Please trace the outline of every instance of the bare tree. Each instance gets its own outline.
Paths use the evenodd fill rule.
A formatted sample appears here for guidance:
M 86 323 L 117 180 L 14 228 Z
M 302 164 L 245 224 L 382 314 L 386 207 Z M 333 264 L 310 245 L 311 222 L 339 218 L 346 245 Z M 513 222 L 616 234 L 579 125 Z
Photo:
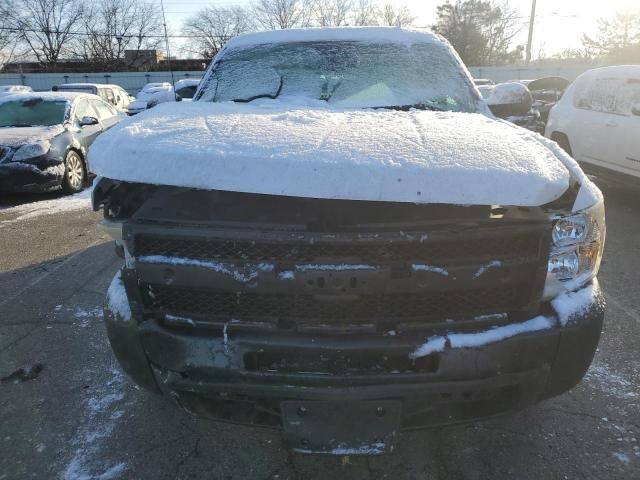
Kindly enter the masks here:
M 432 29 L 448 39 L 466 64 L 471 65 L 479 65 L 509 63 L 519 60 L 522 55 L 522 47 L 518 45 L 515 49 L 510 50 L 514 38 L 521 28 L 517 10 L 510 8 L 507 2 L 500 4 L 492 0 L 455 0 L 453 3 L 449 1 L 437 7 L 437 22 Z
M 86 9 L 83 18 L 83 24 L 86 34 L 75 42 L 75 54 L 86 60 L 94 62 L 97 68 L 109 69 L 121 66 L 125 60 L 125 51 L 134 52 L 126 58 L 129 67 L 136 63 L 140 50 L 158 48 L 163 39 L 158 35 L 162 30 L 162 18 L 157 8 L 153 3 L 142 0 L 94 0 Z
M 75 29 L 80 28 L 84 11 L 82 0 L 5 0 L 7 20 L 17 31 L 19 40 L 23 42 L 28 50 L 40 64 L 54 70 L 58 62 L 68 51 L 74 37 Z
M 393 4 L 387 3 L 383 5 L 381 15 L 383 25 L 401 27 L 411 25 L 416 19 L 409 8 L 406 6 L 400 6 L 396 8 Z
M 605 57 L 612 61 L 621 63 L 626 62 L 633 63 L 637 63 L 639 57 L 636 55 L 640 50 L 640 9 L 628 9 L 616 13 L 612 19 L 599 19 L 598 24 L 598 31 L 595 36 L 583 35 L 582 42 L 583 46 L 600 57 Z
M 225 44 L 229 39 L 253 29 L 253 23 L 247 10 L 239 6 L 227 8 L 211 6 L 201 10 L 185 22 L 184 31 L 189 34 L 196 36 L 190 49 L 190 53 L 196 53 L 204 58 L 212 58 Z
M 340 26 L 348 24 L 348 19 L 351 14 L 353 7 L 353 0 L 315 0 L 312 4 L 312 15 L 314 22 L 323 27 L 334 26 Z
M 371 0 L 358 0 L 353 10 L 353 24 L 357 26 L 370 26 L 379 25 L 380 21 L 380 12 L 375 3 Z
M 253 7 L 253 14 L 258 25 L 266 29 L 274 30 L 308 26 L 311 22 L 312 9 L 310 3 L 305 0 L 257 0 Z
M 0 5 L 0 71 L 4 66 L 4 65 L 10 62 L 14 53 L 17 41 L 17 36 L 16 32 L 12 31 L 12 26 L 8 19 L 7 14 L 4 10 L 4 5 Z

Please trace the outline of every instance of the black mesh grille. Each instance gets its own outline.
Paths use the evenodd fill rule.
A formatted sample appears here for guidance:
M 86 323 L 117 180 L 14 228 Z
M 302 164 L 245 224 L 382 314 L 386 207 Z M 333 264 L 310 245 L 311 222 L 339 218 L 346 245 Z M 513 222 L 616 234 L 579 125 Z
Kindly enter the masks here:
M 363 242 L 337 243 L 317 242 L 313 244 L 306 242 L 257 242 L 218 240 L 176 239 L 164 237 L 136 236 L 135 251 L 136 256 L 153 255 L 161 255 L 203 259 L 230 259 L 234 260 L 284 262 L 311 262 L 318 258 L 352 258 L 362 262 L 383 263 L 393 261 L 436 261 L 441 264 L 465 262 L 471 259 L 475 262 L 486 260 L 520 258 L 525 257 L 534 258 L 538 256 L 540 238 L 529 233 L 508 235 L 481 240 L 465 240 L 441 242 L 424 242 L 369 243 Z
M 398 294 L 364 295 L 355 298 L 330 300 L 308 295 L 263 294 L 217 291 L 207 291 L 157 286 L 150 286 L 151 295 L 147 296 L 150 308 L 163 312 L 206 316 L 211 319 L 272 322 L 277 325 L 284 321 L 299 324 L 323 322 L 341 324 L 405 321 L 427 321 L 440 322 L 448 318 L 514 311 L 526 303 L 529 289 L 516 286 L 505 288 L 479 289 L 448 292 L 428 292 L 416 294 Z

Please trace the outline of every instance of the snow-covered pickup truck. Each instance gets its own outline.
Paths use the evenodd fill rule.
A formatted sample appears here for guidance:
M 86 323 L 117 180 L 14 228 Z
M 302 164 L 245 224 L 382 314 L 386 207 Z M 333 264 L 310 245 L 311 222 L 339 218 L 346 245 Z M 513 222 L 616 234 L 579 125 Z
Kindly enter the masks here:
M 392 28 L 347 28 L 280 31 L 233 38 L 214 60 L 190 105 L 167 103 L 128 119 L 97 140 L 89 155 L 92 170 L 101 176 L 93 191 L 93 208 L 104 209 L 104 223 L 116 239 L 126 263 L 108 289 L 105 315 L 109 339 L 122 367 L 139 386 L 168 395 L 187 411 L 213 419 L 284 429 L 286 443 L 300 453 L 372 454 L 390 450 L 400 430 L 472 420 L 514 410 L 566 391 L 579 382 L 590 364 L 600 335 L 605 307 L 596 278 L 606 236 L 602 195 L 570 157 L 552 141 L 493 117 L 451 46 L 435 35 Z

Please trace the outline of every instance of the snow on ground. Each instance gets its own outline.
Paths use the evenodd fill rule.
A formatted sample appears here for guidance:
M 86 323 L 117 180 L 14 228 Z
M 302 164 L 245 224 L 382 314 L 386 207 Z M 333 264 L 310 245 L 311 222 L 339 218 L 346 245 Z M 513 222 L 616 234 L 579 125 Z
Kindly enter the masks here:
M 83 421 L 71 442 L 75 449 L 74 454 L 61 475 L 61 480 L 107 480 L 122 478 L 127 469 L 127 462 L 119 462 L 112 464 L 106 464 L 103 460 L 103 441 L 112 434 L 119 419 L 125 414 L 121 408 L 124 397 L 123 387 L 125 382 L 124 375 L 114 367 L 111 371 L 111 378 L 103 385 L 99 385 L 87 391 L 85 401 L 85 409 L 79 416 Z
M 76 210 L 87 209 L 91 209 L 91 198 L 92 188 L 88 188 L 78 194 L 67 196 L 63 196 L 53 199 L 37 201 L 16 206 L 0 209 L 0 215 L 7 220 L 0 219 L 0 229 L 25 220 L 42 216 L 49 215 Z
M 85 328 L 91 324 L 93 319 L 94 322 L 102 321 L 101 320 L 103 316 L 103 311 L 102 307 L 97 306 L 86 309 L 79 306 L 75 306 L 73 310 L 73 315 L 76 320 L 78 320 L 80 327 Z
M 628 401 L 640 400 L 640 385 L 636 384 L 624 376 L 611 370 L 607 364 L 599 361 L 594 361 L 585 376 L 586 381 L 593 387 L 609 395 Z
M 569 174 L 562 162 L 530 133 L 477 114 L 448 112 L 372 110 L 302 106 L 282 100 L 259 102 L 241 106 L 227 103 L 194 102 L 188 105 L 166 103 L 154 108 L 152 114 L 132 118 L 115 126 L 96 140 L 89 155 L 91 170 L 104 177 L 145 183 L 304 197 L 424 203 L 537 206 L 557 199 L 569 187 Z

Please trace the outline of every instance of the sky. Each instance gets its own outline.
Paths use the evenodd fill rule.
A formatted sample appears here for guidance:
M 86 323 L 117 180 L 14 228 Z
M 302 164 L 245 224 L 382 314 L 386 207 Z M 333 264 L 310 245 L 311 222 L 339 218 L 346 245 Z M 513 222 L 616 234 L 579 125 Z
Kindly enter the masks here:
M 536 18 L 532 51 L 533 57 L 537 58 L 540 54 L 550 55 L 568 48 L 580 47 L 582 32 L 591 33 L 596 32 L 598 18 L 613 16 L 615 12 L 626 8 L 639 7 L 640 0 L 537 0 Z M 208 5 L 225 6 L 241 5 L 245 6 L 250 5 L 251 0 L 164 0 L 168 24 L 172 32 L 178 33 L 184 20 Z M 436 15 L 436 7 L 445 0 L 386 0 L 398 6 L 407 5 L 417 17 L 415 25 L 421 27 L 428 27 L 434 23 Z M 518 10 L 522 18 L 521 31 L 515 40 L 516 44 L 526 44 L 531 6 L 531 0 L 509 0 L 509 4 Z

